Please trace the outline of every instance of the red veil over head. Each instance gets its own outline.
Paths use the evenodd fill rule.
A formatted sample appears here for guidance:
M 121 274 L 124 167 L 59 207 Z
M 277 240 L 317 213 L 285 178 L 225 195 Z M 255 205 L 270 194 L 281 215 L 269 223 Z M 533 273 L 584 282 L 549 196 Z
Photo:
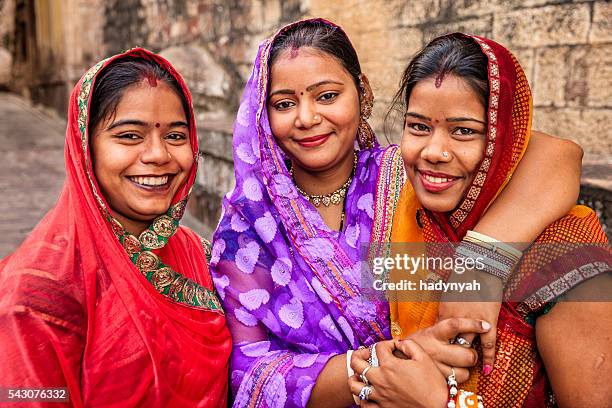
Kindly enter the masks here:
M 206 262 L 206 254 L 200 238 L 193 231 L 178 225 L 196 175 L 198 152 L 198 144 L 190 94 L 182 78 L 166 60 L 144 49 L 133 49 L 100 62 L 89 70 L 74 88 L 70 101 L 65 145 L 66 181 L 58 202 L 39 224 L 18 250 L 0 263 L 0 341 L 3 351 L 0 355 L 0 387 L 68 387 L 72 404 L 76 406 L 91 405 L 203 406 L 218 407 L 226 404 L 228 363 L 231 341 L 219 303 L 214 293 Z M 190 139 L 195 161 L 185 184 L 177 192 L 167 213 L 160 216 L 137 238 L 127 233 L 113 217 L 99 189 L 92 168 L 89 149 L 88 120 L 92 89 L 100 72 L 111 63 L 126 56 L 152 60 L 168 71 L 178 81 L 190 108 Z

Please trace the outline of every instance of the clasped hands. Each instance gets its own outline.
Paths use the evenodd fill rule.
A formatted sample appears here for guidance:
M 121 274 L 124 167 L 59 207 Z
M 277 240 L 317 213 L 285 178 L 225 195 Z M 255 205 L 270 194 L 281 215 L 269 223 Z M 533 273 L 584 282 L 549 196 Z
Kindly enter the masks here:
M 441 321 L 430 327 L 418 331 L 404 340 L 395 340 L 383 341 L 376 344 L 376 350 L 379 366 L 368 369 L 365 376 L 372 389 L 367 400 L 361 401 L 361 407 L 428 407 L 446 407 L 448 392 L 446 378 L 453 370 L 459 383 L 466 381 L 469 376 L 469 368 L 477 363 L 478 356 L 475 349 L 449 342 L 461 333 L 487 333 L 492 327 L 485 321 L 463 318 L 450 318 Z M 353 352 L 351 359 L 351 366 L 355 373 L 349 380 L 349 386 L 353 394 L 357 396 L 366 385 L 359 376 L 369 365 L 370 349 L 360 349 Z

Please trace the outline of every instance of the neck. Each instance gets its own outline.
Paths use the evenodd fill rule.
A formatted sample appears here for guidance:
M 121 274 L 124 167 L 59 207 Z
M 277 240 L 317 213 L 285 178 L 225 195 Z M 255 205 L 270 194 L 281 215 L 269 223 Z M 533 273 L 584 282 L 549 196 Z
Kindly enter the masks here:
M 307 193 L 313 195 L 323 195 L 332 193 L 342 186 L 349 178 L 353 170 L 354 156 L 355 153 L 351 150 L 349 154 L 333 167 L 319 171 L 314 171 L 302 168 L 293 161 L 293 172 L 295 184 Z
M 118 221 L 119 221 L 126 231 L 138 238 L 140 234 L 148 228 L 151 223 L 150 221 L 144 221 L 134 220 L 121 215 L 113 211 L 113 217 Z

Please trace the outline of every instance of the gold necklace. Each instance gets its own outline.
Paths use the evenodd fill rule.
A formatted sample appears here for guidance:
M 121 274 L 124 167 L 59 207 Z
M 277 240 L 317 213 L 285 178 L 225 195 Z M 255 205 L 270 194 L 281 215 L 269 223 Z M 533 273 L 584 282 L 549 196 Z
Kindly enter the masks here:
M 289 171 L 289 172 L 299 193 L 316 207 L 320 207 L 322 204 L 327 207 L 331 205 L 339 205 L 343 202 L 355 172 L 357 161 L 357 155 L 354 153 L 354 158 L 352 171 L 348 179 L 336 190 L 328 194 L 320 195 L 312 195 L 307 193 L 300 188 L 295 181 L 293 171 L 293 165 Z

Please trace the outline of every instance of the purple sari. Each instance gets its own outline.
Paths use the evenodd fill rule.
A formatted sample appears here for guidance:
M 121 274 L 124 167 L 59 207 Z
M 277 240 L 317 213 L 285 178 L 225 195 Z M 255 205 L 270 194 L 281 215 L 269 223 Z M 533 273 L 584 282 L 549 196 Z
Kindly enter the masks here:
M 403 173 L 397 145 L 384 149 L 376 143 L 372 149 L 358 149 L 358 163 L 345 202 L 345 230 L 337 232 L 330 229 L 313 206 L 299 194 L 285 165 L 286 157 L 272 136 L 266 110 L 266 102 L 269 77 L 269 53 L 276 34 L 260 46 L 251 77 L 246 86 L 235 124 L 233 145 L 236 186 L 224 199 L 222 219 L 214 235 L 211 266 L 216 287 L 223 302 L 234 343 L 231 364 L 231 383 L 236 407 L 305 407 L 319 373 L 331 357 L 390 337 L 388 303 L 369 301 L 361 290 L 361 256 L 375 235 L 379 237 L 390 232 L 390 214 L 375 214 L 376 202 L 399 192 L 398 181 Z

